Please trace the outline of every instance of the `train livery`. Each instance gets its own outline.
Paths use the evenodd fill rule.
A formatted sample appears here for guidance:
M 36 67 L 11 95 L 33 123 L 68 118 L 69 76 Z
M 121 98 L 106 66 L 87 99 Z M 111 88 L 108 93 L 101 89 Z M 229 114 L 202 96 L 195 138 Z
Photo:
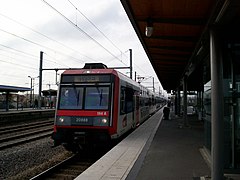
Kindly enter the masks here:
M 112 140 L 117 139 L 133 128 L 137 127 L 153 113 L 165 104 L 165 101 L 163 97 L 157 96 L 149 90 L 130 78 L 113 69 L 108 69 L 105 65 L 88 63 L 83 69 L 75 70 L 67 70 L 62 73 L 59 87 L 54 127 L 53 137 L 55 145 L 63 144 L 66 149 L 74 151 L 77 148 L 84 148 L 94 144 L 104 144 Z

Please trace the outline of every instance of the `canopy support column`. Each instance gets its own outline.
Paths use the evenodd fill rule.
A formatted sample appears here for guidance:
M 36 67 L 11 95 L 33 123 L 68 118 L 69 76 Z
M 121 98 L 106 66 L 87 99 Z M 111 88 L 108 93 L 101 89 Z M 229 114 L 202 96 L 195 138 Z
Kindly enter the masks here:
M 216 31 L 216 29 L 211 29 L 210 32 L 210 53 L 211 75 L 211 120 L 212 124 L 211 129 L 212 129 L 211 150 L 212 163 L 211 167 L 212 171 L 212 180 L 223 180 L 224 178 L 224 126 L 223 128 L 224 123 L 223 104 L 224 104 L 223 97 L 224 97 L 223 90 L 223 68 L 222 64 L 223 58 L 221 53 L 221 49 L 219 36 Z

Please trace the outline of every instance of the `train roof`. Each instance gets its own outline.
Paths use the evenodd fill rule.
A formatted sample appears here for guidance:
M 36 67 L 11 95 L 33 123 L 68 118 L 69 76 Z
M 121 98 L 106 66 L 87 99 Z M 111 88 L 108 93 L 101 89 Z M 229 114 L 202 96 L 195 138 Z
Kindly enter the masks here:
M 117 71 L 113 69 L 68 69 L 70 70 L 66 70 L 61 74 L 65 74 L 63 75 L 67 74 L 71 75 L 78 74 L 113 74 L 117 75 Z
M 62 74 L 65 75 L 74 75 L 79 74 L 77 75 L 83 74 L 81 75 L 93 74 L 97 75 L 98 74 L 112 74 L 120 78 L 121 79 L 126 81 L 132 84 L 135 84 L 136 86 L 140 85 L 135 81 L 131 79 L 131 78 L 120 72 L 114 69 L 107 68 L 109 69 L 79 69 L 75 70 L 77 69 L 72 70 L 72 69 L 64 71 Z

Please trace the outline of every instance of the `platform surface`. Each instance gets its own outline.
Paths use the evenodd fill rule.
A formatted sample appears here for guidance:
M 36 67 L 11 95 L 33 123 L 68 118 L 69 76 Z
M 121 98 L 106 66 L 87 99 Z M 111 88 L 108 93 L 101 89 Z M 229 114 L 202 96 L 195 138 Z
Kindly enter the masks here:
M 124 179 L 131 180 L 135 179 L 140 180 L 156 180 L 160 179 L 167 180 L 177 180 L 200 179 L 200 177 L 206 177 L 210 176 L 210 169 L 200 152 L 203 146 L 204 135 L 203 132 L 203 124 L 195 116 L 189 118 L 191 128 L 181 127 L 182 120 L 181 118 L 177 118 L 171 113 L 171 120 L 162 120 L 163 114 L 162 109 L 161 109 L 116 146 L 76 178 L 78 180 L 117 180 Z

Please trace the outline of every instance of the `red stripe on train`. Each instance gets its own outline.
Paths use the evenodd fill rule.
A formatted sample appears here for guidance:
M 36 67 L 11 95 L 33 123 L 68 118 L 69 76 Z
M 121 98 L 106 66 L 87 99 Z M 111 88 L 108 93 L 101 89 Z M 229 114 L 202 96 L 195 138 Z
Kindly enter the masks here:
M 61 126 L 55 125 L 54 128 L 56 131 L 55 131 L 56 133 L 57 129 L 78 129 L 76 130 L 82 129 L 80 130 L 88 129 L 92 129 L 105 130 L 109 129 L 109 127 L 95 126 Z
M 57 112 L 57 116 L 102 116 L 104 117 L 109 116 L 109 111 L 87 111 L 83 110 L 85 111 L 73 110 L 58 110 Z

